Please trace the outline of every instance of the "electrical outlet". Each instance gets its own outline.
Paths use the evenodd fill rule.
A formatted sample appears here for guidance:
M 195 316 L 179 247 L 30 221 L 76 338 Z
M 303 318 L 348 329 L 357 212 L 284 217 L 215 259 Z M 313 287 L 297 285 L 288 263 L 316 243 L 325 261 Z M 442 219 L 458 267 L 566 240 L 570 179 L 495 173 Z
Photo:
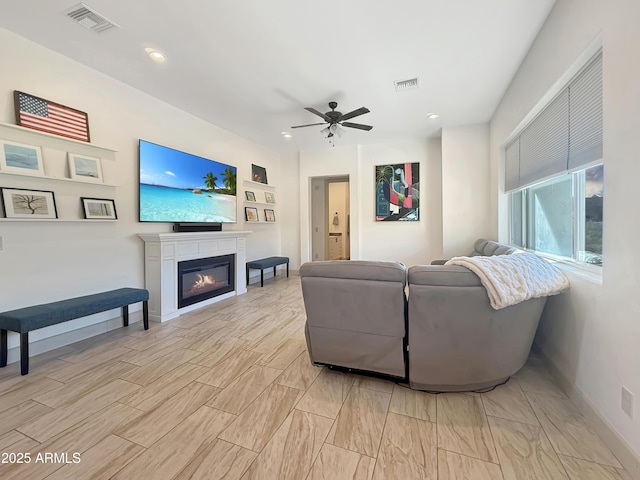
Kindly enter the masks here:
M 631 418 L 633 418 L 634 396 L 628 389 L 623 386 L 622 388 L 621 405 L 623 411 Z

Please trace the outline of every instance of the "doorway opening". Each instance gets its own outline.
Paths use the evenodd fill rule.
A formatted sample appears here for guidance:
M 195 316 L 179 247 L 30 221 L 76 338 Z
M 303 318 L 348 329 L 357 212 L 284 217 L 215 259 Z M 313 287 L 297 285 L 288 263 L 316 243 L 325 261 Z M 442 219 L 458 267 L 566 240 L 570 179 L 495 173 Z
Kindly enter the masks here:
M 350 215 L 349 176 L 332 176 L 330 177 L 311 177 L 311 245 L 312 249 L 311 253 L 312 261 L 327 260 L 350 260 Z

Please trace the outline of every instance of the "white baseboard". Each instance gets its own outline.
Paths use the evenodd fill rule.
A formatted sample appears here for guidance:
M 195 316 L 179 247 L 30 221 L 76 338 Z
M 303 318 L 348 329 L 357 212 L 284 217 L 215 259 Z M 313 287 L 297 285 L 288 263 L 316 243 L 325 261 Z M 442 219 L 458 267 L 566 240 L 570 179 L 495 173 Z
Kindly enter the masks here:
M 545 352 L 538 348 L 534 349 L 540 356 L 550 371 L 554 378 L 572 401 L 611 450 L 633 479 L 640 480 L 640 457 L 618 433 L 613 427 L 596 408 L 582 390 L 569 381 L 550 359 Z
M 119 316 L 56 335 L 29 342 L 29 356 L 32 357 L 100 334 L 123 327 L 123 316 Z M 20 362 L 20 350 L 19 345 L 8 349 L 7 364 Z M 142 320 L 142 310 L 129 312 L 129 326 Z

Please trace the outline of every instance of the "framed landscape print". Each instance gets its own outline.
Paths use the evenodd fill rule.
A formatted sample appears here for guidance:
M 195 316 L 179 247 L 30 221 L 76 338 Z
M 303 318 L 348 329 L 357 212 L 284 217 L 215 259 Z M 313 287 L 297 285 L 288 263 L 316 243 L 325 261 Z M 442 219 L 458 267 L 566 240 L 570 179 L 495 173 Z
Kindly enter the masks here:
M 246 200 L 251 202 L 255 202 L 256 200 L 256 198 L 254 192 L 250 191 L 245 191 Z
M 252 164 L 252 181 L 260 183 L 267 184 L 267 179 L 266 168 L 262 167 Z
M 52 191 L 31 190 L 27 189 L 7 188 L 0 188 L 2 199 L 3 211 L 5 218 L 53 219 L 57 218 L 57 214 L 54 195 Z
M 275 213 L 274 210 L 270 209 L 266 209 L 264 210 L 265 214 L 265 221 L 268 222 L 274 222 L 276 221 L 275 217 Z
M 259 221 L 257 208 L 253 207 L 245 207 L 245 217 L 246 221 L 251 222 L 257 222 Z
M 419 163 L 405 163 L 403 164 L 393 164 L 375 166 L 375 221 L 419 221 Z
M 95 183 L 103 183 L 102 171 L 100 158 L 76 154 L 69 152 L 68 157 L 69 169 L 71 178 L 76 180 Z
M 28 175 L 44 176 L 44 171 L 42 153 L 41 147 L 28 145 L 4 140 L 0 140 L 0 171 Z
M 276 202 L 275 198 L 275 194 L 271 192 L 265 192 L 265 195 L 266 203 L 273 204 L 277 203 Z
M 85 219 L 98 219 L 102 220 L 117 219 L 117 216 L 114 199 L 105 199 L 81 197 L 81 200 Z

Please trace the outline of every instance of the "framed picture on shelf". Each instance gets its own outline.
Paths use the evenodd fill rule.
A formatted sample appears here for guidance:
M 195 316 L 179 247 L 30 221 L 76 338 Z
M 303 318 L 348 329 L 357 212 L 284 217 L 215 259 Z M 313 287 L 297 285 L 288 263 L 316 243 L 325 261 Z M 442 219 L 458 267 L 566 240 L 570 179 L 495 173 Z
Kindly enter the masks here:
M 88 119 L 87 113 L 38 97 L 19 91 L 14 91 L 15 116 L 17 125 L 86 142 L 90 142 Z
M 275 211 L 272 209 L 266 209 L 264 210 L 265 214 L 265 221 L 268 222 L 274 222 L 276 221 L 275 216 Z
M 256 198 L 254 192 L 250 191 L 245 191 L 245 196 L 247 201 L 254 202 L 256 201 Z
M 268 184 L 267 179 L 266 169 L 263 167 L 258 166 L 254 164 L 252 164 L 252 181 L 265 184 Z
M 69 152 L 68 155 L 68 160 L 70 175 L 71 179 L 95 183 L 103 183 L 102 171 L 100 158 L 76 154 Z
M 54 192 L 50 191 L 46 191 L 14 188 L 0 188 L 2 199 L 3 211 L 5 218 L 56 219 L 57 215 Z
M 259 221 L 257 208 L 253 207 L 245 207 L 245 217 L 246 221 L 251 222 L 257 222 Z
M 0 140 L 0 171 L 27 175 L 44 176 L 44 171 L 42 153 L 41 147 L 28 145 L 4 140 Z
M 117 219 L 117 216 L 114 199 L 105 199 L 81 197 L 81 202 L 83 207 L 84 217 L 86 219 L 99 219 L 104 220 L 113 219 Z
M 276 202 L 275 198 L 275 194 L 271 192 L 265 192 L 265 195 L 266 203 L 273 204 L 277 203 Z

